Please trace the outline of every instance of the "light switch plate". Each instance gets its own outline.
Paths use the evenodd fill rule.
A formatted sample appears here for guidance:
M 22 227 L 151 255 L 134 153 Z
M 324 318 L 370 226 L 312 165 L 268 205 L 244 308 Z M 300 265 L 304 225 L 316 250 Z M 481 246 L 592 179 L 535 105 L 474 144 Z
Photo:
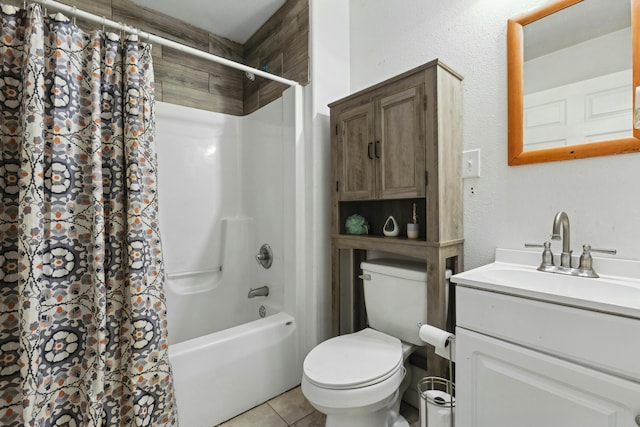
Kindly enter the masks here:
M 462 178 L 475 178 L 480 177 L 480 149 L 470 150 L 462 152 Z

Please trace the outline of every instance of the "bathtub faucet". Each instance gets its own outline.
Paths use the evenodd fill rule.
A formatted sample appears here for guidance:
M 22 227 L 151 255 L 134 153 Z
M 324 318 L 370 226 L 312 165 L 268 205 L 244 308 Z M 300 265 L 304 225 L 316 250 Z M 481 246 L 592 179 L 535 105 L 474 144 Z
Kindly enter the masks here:
M 269 294 L 269 287 L 267 286 L 261 286 L 263 287 L 255 288 L 251 288 L 248 294 L 248 298 L 253 298 L 257 296 L 268 296 Z

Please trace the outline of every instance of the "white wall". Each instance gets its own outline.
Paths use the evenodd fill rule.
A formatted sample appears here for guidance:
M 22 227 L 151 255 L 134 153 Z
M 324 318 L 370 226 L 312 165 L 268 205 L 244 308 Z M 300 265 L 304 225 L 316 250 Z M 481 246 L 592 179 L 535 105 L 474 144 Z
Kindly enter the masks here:
M 550 237 L 553 215 L 560 210 L 566 210 L 571 221 L 572 248 L 579 253 L 581 244 L 590 242 L 594 247 L 617 248 L 619 258 L 640 259 L 640 192 L 636 189 L 640 178 L 640 154 L 634 154 L 511 167 L 507 163 L 506 20 L 549 2 L 540 0 L 458 0 L 440 1 L 406 0 L 395 2 L 384 0 L 350 0 L 350 85 L 353 92 L 438 57 L 464 76 L 463 87 L 463 141 L 465 150 L 481 149 L 482 178 L 465 180 L 464 211 L 465 243 L 465 268 L 469 269 L 492 261 L 495 247 L 521 248 L 524 242 L 542 242 Z M 560 245 L 554 242 L 553 249 Z
M 296 197 L 304 197 L 303 221 L 306 225 L 305 236 L 300 236 L 306 249 L 304 264 L 304 276 L 302 280 L 304 292 L 298 302 L 304 306 L 305 314 L 302 337 L 302 348 L 307 351 L 330 336 L 331 330 L 330 217 L 330 205 L 329 192 L 330 170 L 329 103 L 349 93 L 349 2 L 344 0 L 310 0 L 310 33 L 311 83 L 304 89 L 305 111 L 305 131 L 304 146 L 299 159 L 303 162 L 300 173 L 304 175 L 303 194 L 297 193 Z

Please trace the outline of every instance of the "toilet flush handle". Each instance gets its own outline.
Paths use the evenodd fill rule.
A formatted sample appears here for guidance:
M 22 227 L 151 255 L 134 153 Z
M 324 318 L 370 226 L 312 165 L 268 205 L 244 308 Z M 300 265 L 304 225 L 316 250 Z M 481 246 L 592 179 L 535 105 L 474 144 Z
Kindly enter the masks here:
M 369 274 L 362 274 L 364 275 L 359 275 L 358 278 L 364 280 L 370 281 L 371 279 L 371 275 Z

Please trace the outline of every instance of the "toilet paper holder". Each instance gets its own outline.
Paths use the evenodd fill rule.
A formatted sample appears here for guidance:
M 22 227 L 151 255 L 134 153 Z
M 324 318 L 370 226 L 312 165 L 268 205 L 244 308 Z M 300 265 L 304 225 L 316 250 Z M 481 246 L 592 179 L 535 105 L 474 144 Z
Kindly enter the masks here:
M 420 427 L 454 427 L 455 423 L 454 409 L 456 404 L 454 395 L 455 389 L 455 384 L 450 380 L 439 377 L 428 376 L 423 378 L 418 382 L 417 389 L 420 399 Z M 431 413 L 434 409 L 438 412 Z
M 426 343 L 433 346 L 437 355 L 452 362 L 455 362 L 455 335 L 449 332 L 421 322 L 417 323 L 418 330 L 418 334 L 421 340 Z
M 426 343 L 434 346 L 436 354 L 448 360 L 449 366 L 449 379 L 437 377 L 424 377 L 418 384 L 418 393 L 425 406 L 421 408 L 421 425 L 426 426 L 427 424 L 426 414 L 427 410 L 427 403 L 449 409 L 449 422 L 444 421 L 444 425 L 448 424 L 452 427 L 454 426 L 454 418 L 455 396 L 454 398 L 455 385 L 453 382 L 453 363 L 455 360 L 455 335 L 449 332 L 421 322 L 417 323 L 418 330 L 418 334 L 421 340 Z M 437 393 L 441 392 L 448 397 L 448 401 L 440 395 L 433 395 Z

